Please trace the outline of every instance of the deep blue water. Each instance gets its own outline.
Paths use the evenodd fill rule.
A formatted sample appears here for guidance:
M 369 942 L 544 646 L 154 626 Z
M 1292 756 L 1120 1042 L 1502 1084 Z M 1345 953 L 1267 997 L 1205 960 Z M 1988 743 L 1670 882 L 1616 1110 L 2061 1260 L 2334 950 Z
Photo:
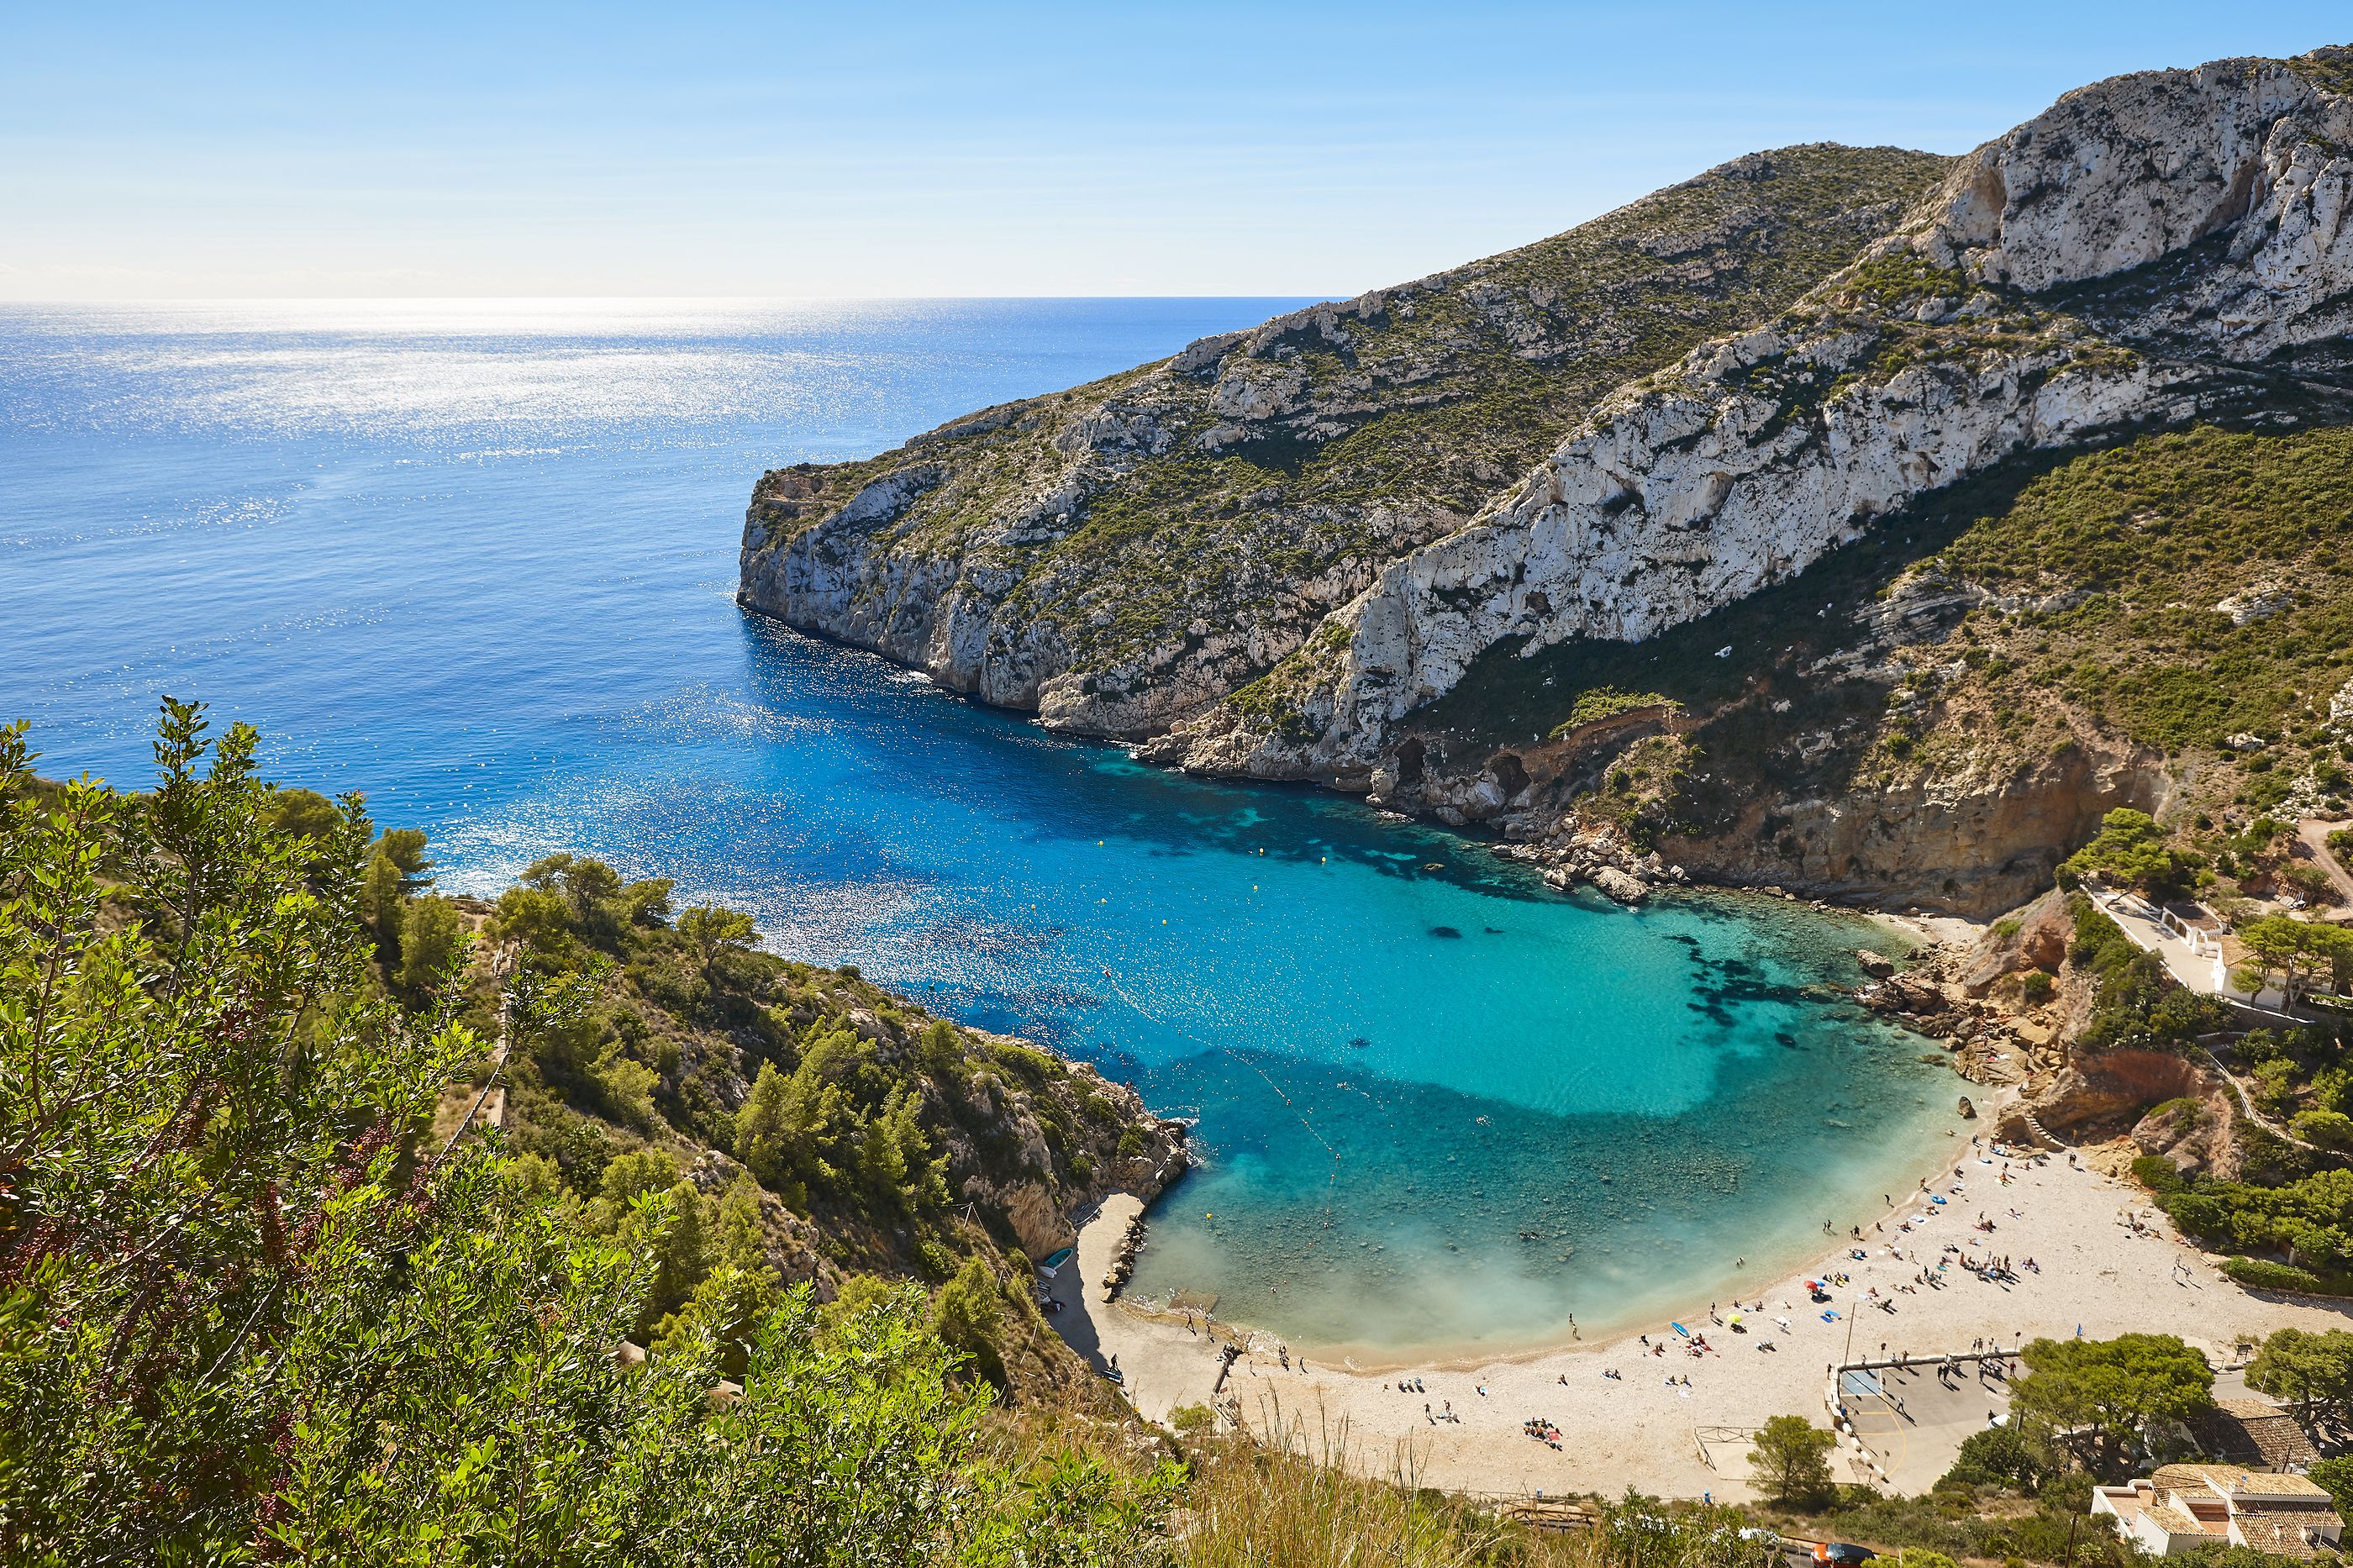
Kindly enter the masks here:
M 863 969 L 961 1018 L 1046 1039 L 1136 1083 L 1159 1110 L 1198 1115 L 1208 1163 L 1164 1205 L 1137 1288 L 1214 1292 L 1222 1312 L 1312 1344 L 1369 1352 L 1527 1344 L 1632 1320 L 1725 1289 L 1733 1257 L 1789 1262 L 1908 1175 L 1949 1126 L 1950 1077 L 1832 994 L 1870 927 L 1753 900 L 1682 900 L 1634 914 L 1555 895 L 1473 844 L 1324 795 L 1191 782 L 942 694 L 914 676 L 748 618 L 732 605 L 737 531 L 751 482 L 767 466 L 869 454 L 972 407 L 1092 379 L 1294 303 L 1228 300 L 807 306 L 617 303 L 0 309 L 0 716 L 31 718 L 46 770 L 142 783 L 155 698 L 168 690 L 261 725 L 274 777 L 325 790 L 364 789 L 378 820 L 428 827 L 447 887 L 489 892 L 535 855 L 571 847 L 754 911 L 779 952 Z

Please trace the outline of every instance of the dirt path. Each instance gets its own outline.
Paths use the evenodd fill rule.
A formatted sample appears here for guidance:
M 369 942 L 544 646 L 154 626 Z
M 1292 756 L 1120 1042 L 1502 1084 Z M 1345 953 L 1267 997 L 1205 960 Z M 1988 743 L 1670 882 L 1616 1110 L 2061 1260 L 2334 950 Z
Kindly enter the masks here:
M 2317 863 L 2327 871 L 2335 889 L 2337 906 L 2353 908 L 2353 878 L 2327 846 L 2328 833 L 2348 826 L 2344 821 L 2305 817 L 2297 825 L 2298 837 L 2312 850 Z

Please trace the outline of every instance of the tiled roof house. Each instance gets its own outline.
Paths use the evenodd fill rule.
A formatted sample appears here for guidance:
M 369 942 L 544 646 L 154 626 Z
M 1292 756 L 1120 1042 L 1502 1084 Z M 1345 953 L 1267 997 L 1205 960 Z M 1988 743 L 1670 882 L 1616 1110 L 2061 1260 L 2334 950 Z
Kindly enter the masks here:
M 2190 1430 L 2204 1454 L 2217 1460 L 2259 1471 L 2306 1470 L 2322 1456 L 2307 1433 L 2292 1412 L 2262 1400 L 2225 1399 L 2190 1424 Z
M 2095 1488 L 2089 1510 L 2094 1516 L 2112 1516 L 2116 1531 L 2157 1556 L 2173 1555 L 2226 1543 L 2240 1544 L 2288 1558 L 2311 1559 L 2337 1549 L 2344 1525 L 2328 1492 L 2306 1478 L 2293 1474 L 2264 1474 L 2231 1465 L 2180 1464 L 2159 1467 L 2151 1476 L 2123 1486 Z

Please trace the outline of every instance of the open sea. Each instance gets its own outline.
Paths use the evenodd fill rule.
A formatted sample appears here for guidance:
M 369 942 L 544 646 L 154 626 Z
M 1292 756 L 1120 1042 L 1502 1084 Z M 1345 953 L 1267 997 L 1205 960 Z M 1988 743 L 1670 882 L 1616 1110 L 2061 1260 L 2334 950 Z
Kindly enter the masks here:
M 272 777 L 327 792 L 363 789 L 378 821 L 427 828 L 445 889 L 491 893 L 537 855 L 572 848 L 754 912 L 776 952 L 863 971 L 961 1020 L 1037 1037 L 1135 1084 L 1159 1111 L 1197 1117 L 1203 1164 L 1160 1205 L 1134 1289 L 1216 1299 L 1218 1313 L 1360 1361 L 1525 1349 L 1657 1318 L 1799 1262 L 1925 1169 L 1955 1126 L 1952 1075 L 1828 987 L 1854 982 L 1853 948 L 1897 944 L 1862 921 L 1730 896 L 1666 900 L 1637 913 L 1557 894 L 1467 840 L 1319 794 L 1187 781 L 942 693 L 916 676 L 748 617 L 732 603 L 742 510 L 764 468 L 868 455 L 974 407 L 1093 379 L 1300 302 L 1225 299 L 815 305 L 610 300 L 0 307 L 0 719 L 29 718 L 44 771 L 144 784 L 155 700 L 168 691 L 261 726 Z

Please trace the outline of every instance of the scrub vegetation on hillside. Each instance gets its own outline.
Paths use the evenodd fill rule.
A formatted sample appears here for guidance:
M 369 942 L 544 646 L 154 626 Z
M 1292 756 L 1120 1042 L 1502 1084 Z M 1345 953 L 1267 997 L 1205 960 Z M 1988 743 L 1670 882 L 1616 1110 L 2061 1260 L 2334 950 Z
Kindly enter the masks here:
M 1770 318 L 1857 254 L 1943 174 L 1946 159 L 1896 149 L 1811 144 L 1746 156 L 1531 246 L 1361 297 L 1280 318 L 1223 346 L 971 416 L 870 460 L 771 472 L 754 492 L 746 540 L 746 587 L 761 575 L 756 560 L 834 521 L 852 499 L 885 479 L 901 489 L 824 547 L 835 563 L 857 559 L 873 621 L 933 616 L 931 605 L 902 600 L 908 571 L 955 584 L 987 605 L 989 657 L 1110 673 L 1171 648 L 1187 661 L 1219 637 L 1236 645 L 1211 655 L 1221 689 L 1243 687 L 1289 652 L 1382 563 L 1465 523 L 1499 490 L 1516 482 L 1609 393 L 1715 337 Z M 805 625 L 788 604 L 762 606 Z
M 1025 1081 L 1034 1095 L 1073 1076 L 1049 1058 L 944 1026 L 847 973 L 784 964 L 750 951 L 747 921 L 669 910 L 669 889 L 572 859 L 543 862 L 491 912 L 434 903 L 421 840 L 376 833 L 353 796 L 333 803 L 263 784 L 249 728 L 212 736 L 196 708 L 169 703 L 158 739 L 158 785 L 144 795 L 35 781 L 23 727 L 0 730 L 0 1554 L 12 1563 L 322 1562 L 339 1563 L 1180 1565 L 1413 1563 L 1659 1568 L 1769 1563 L 1734 1512 L 1631 1499 L 1573 1538 L 1540 1536 L 1469 1503 L 1312 1463 L 1304 1427 L 1281 1425 L 1271 1446 L 1179 1421 L 1180 1436 L 1145 1427 L 1096 1380 L 1009 1399 L 989 1361 L 1026 1297 L 1002 1289 L 992 1242 L 935 1218 L 953 1130 L 933 1121 L 927 1092 L 946 1079 Z M 699 1131 L 730 1131 L 693 1090 L 695 1057 L 731 1046 L 760 1055 L 762 1083 L 733 1116 L 742 1170 L 723 1186 L 678 1178 Z M 877 1265 L 827 1289 L 779 1279 L 775 1259 L 806 1223 L 827 1258 Z M 519 1102 L 513 1133 L 459 1131 L 494 1063 Z M 436 980 L 418 973 L 427 943 L 444 942 Z
M 1693 722 L 1652 742 L 1644 781 L 1611 763 L 1593 769 L 1584 815 L 1702 840 L 1738 830 L 1757 801 L 1902 790 L 1972 768 L 1994 776 L 2087 745 L 2148 755 L 2195 781 L 2164 830 L 2199 862 L 2264 885 L 2292 866 L 2279 807 L 2295 794 L 2326 812 L 2348 801 L 2353 736 L 2330 721 L 2330 700 L 2353 676 L 2353 434 L 2340 426 L 2277 432 L 2208 425 L 2021 461 L 1936 494 L 1798 576 L 1646 643 L 1571 642 L 1526 656 L 1511 645 L 1491 650 L 1456 688 L 1409 721 L 1436 751 L 1474 757 L 1573 728 L 1624 690 L 1654 693 L 1683 707 Z

